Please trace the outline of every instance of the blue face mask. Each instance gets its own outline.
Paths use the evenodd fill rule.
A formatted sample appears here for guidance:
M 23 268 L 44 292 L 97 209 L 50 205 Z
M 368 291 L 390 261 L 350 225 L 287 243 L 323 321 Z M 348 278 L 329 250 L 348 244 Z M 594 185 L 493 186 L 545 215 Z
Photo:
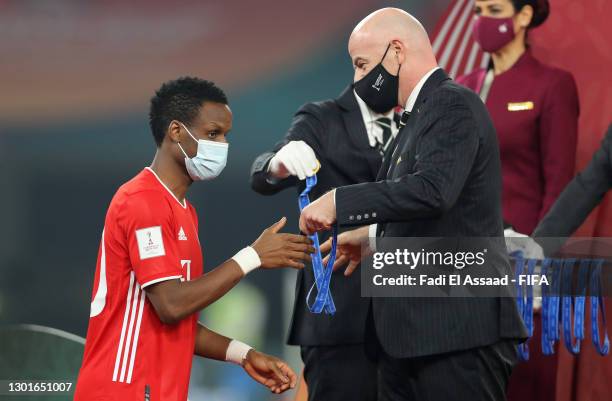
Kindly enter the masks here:
M 191 138 L 198 143 L 197 148 L 197 154 L 192 158 L 189 157 L 179 143 L 177 143 L 179 147 L 185 156 L 185 166 L 190 177 L 195 181 L 201 181 L 214 179 L 221 173 L 225 166 L 227 161 L 228 147 L 228 143 L 218 142 L 200 139 L 200 141 L 194 137 L 185 125 L 181 123 Z

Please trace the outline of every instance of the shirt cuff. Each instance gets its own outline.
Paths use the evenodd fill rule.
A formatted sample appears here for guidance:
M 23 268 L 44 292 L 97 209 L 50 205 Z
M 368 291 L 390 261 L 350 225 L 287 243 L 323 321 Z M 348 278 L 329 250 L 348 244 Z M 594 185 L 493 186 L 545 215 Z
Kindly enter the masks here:
M 268 160 L 265 165 L 263 171 L 264 172 L 266 181 L 268 184 L 275 185 L 282 181 L 283 179 L 278 178 L 272 175 L 270 171 L 270 163 L 273 157 L 274 157 L 274 153 Z
M 376 250 L 376 240 L 377 224 L 375 223 L 369 225 L 368 234 L 369 248 L 370 246 L 371 251 L 375 252 Z

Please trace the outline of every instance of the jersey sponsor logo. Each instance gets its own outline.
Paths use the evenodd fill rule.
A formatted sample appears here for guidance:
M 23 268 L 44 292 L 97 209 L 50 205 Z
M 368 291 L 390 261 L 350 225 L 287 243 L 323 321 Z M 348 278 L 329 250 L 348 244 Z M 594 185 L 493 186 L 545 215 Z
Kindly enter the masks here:
M 165 256 L 165 250 L 162 235 L 161 226 L 155 226 L 136 230 L 135 232 L 138 245 L 139 253 L 141 260 L 159 256 Z
M 178 240 L 183 241 L 187 241 L 187 237 L 182 226 L 181 225 L 178 235 Z

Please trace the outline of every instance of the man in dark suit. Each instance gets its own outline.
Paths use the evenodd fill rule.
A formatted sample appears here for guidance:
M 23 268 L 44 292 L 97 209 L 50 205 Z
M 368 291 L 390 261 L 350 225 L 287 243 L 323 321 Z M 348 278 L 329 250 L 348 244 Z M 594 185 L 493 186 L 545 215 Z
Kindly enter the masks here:
M 305 187 L 304 178 L 313 174 L 320 165 L 317 175 L 317 185 L 310 191 L 310 199 L 314 200 L 334 187 L 373 181 L 380 167 L 383 153 L 388 148 L 398 129 L 393 119 L 394 113 L 391 105 L 381 114 L 368 108 L 360 98 L 356 96 L 351 84 L 338 98 L 305 104 L 298 110 L 284 139 L 276 144 L 271 151 L 258 156 L 252 165 L 251 186 L 257 192 L 269 196 L 289 187 L 296 187 L 299 194 Z M 363 345 L 365 324 L 369 304 L 368 300 L 360 297 L 360 277 L 356 275 L 346 279 L 339 277 L 332 278 L 331 291 L 337 311 L 334 316 L 310 313 L 306 304 L 306 296 L 314 281 L 312 268 L 298 271 L 294 309 L 288 343 L 301 346 L 301 353 L 305 366 L 304 375 L 308 388 L 309 400 L 341 400 L 370 401 L 376 399 L 376 365 L 366 358 Z M 321 239 L 328 238 L 326 233 Z
M 612 123 L 608 128 L 600 147 L 595 153 L 586 168 L 577 174 L 564 189 L 548 212 L 538 224 L 531 237 L 512 231 L 510 235 L 520 237 L 516 242 L 509 242 L 509 251 L 522 251 L 527 258 L 542 259 L 546 256 L 551 257 L 564 245 L 566 239 L 573 235 L 574 233 L 603 199 L 606 194 L 612 187 Z
M 570 237 L 584 221 L 593 209 L 600 203 L 604 196 L 612 187 L 612 125 L 610 125 L 600 147 L 595 153 L 587 167 L 574 178 L 567 186 L 534 231 L 533 237 L 559 237 Z M 547 250 L 549 255 L 555 250 Z
M 401 120 L 407 124 L 401 130 L 392 156 L 383 164 L 377 182 L 357 184 L 331 190 L 302 211 L 299 228 L 307 233 L 329 229 L 336 221 L 339 226 L 365 226 L 342 234 L 339 239 L 339 262 L 350 258 L 349 274 L 360 258 L 360 245 L 371 229 L 380 237 L 486 237 L 492 253 L 503 262 L 486 267 L 508 275 L 509 265 L 504 247 L 497 246 L 502 234 L 500 158 L 495 131 L 485 107 L 476 94 L 453 83 L 437 65 L 427 34 L 419 22 L 401 9 L 386 8 L 373 13 L 357 25 L 349 40 L 349 51 L 357 69 L 361 64 L 368 74 L 356 86 L 357 92 L 367 104 L 385 103 L 387 98 L 396 98 L 407 107 Z M 516 359 L 516 343 L 527 336 L 512 297 L 494 298 L 372 298 L 370 332 L 378 348 L 378 375 L 379 401 L 396 400 L 504 400 L 506 383 Z

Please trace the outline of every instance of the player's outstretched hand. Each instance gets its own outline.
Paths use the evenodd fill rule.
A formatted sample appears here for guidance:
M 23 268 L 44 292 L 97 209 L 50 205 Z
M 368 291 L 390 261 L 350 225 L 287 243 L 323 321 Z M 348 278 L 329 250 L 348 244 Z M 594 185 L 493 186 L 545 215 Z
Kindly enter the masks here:
M 283 217 L 277 222 L 264 230 L 257 240 L 251 246 L 259 256 L 262 268 L 270 268 L 291 267 L 300 269 L 304 267 L 304 262 L 311 262 L 310 254 L 314 253 L 314 248 L 312 242 L 307 236 L 287 233 L 278 232 L 286 225 L 287 218 Z
M 333 268 L 334 271 L 349 263 L 344 272 L 345 277 L 351 275 L 358 266 L 363 258 L 370 254 L 373 251 L 369 248 L 368 233 L 368 226 L 344 232 L 339 235 L 337 241 L 336 259 Z M 326 242 L 321 245 L 320 249 L 322 253 L 329 252 L 331 249 L 332 240 L 330 237 Z M 327 265 L 329 254 L 323 258 L 323 263 Z
M 297 377 L 294 371 L 283 361 L 275 357 L 251 349 L 248 353 L 243 363 L 244 370 L 256 381 L 267 387 L 272 392 L 278 394 L 295 387 L 297 381 Z

